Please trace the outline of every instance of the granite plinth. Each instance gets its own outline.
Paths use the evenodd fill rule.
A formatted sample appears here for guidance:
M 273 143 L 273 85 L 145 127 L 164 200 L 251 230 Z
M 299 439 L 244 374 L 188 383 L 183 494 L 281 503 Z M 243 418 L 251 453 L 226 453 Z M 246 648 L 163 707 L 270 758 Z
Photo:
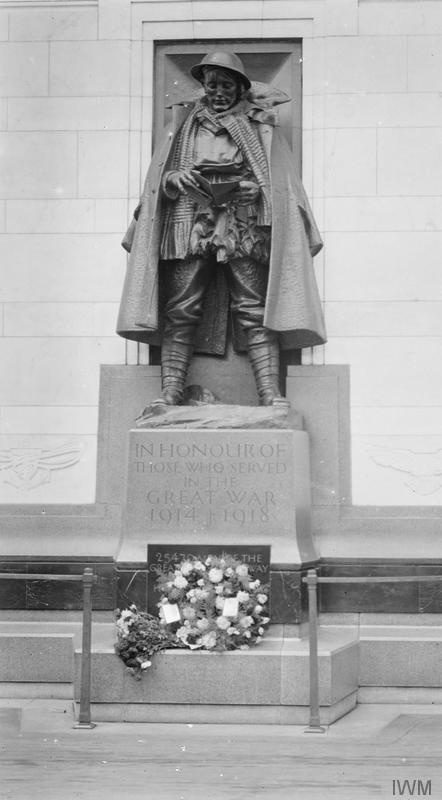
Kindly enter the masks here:
M 309 443 L 306 431 L 289 429 L 224 429 L 206 430 L 169 428 L 130 430 L 126 496 L 120 545 L 116 557 L 117 562 L 146 562 L 148 543 L 251 545 L 270 544 L 272 563 L 300 566 L 318 560 L 311 534 Z
M 204 722 L 224 722 L 232 711 L 231 722 L 244 723 L 253 721 L 286 724 L 299 724 L 308 722 L 309 693 L 308 688 L 308 642 L 304 639 L 279 638 L 271 628 L 260 644 L 249 650 L 217 653 L 205 651 L 167 650 L 155 656 L 150 667 L 139 681 L 134 680 L 115 653 L 108 647 L 93 651 L 91 699 L 95 720 L 124 718 L 130 720 L 145 719 L 168 722 L 189 719 Z M 319 690 L 322 718 L 331 721 L 355 707 L 358 667 L 358 645 L 354 631 L 334 629 L 319 633 Z M 79 700 L 80 652 L 76 651 L 75 699 Z

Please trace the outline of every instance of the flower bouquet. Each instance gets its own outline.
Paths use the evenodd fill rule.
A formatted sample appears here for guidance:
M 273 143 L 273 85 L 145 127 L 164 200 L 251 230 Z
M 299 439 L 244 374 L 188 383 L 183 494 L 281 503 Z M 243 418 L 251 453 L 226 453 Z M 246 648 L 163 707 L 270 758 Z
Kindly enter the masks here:
M 158 604 L 160 617 L 165 630 L 173 630 L 177 641 L 184 647 L 217 651 L 246 649 L 262 640 L 265 627 L 269 622 L 267 607 L 268 599 L 268 588 L 252 578 L 247 565 L 229 556 L 222 558 L 210 556 L 203 562 L 197 559 L 189 559 L 182 562 L 167 574 L 160 575 L 155 588 L 162 594 Z
M 150 666 L 153 655 L 160 650 L 177 646 L 175 637 L 165 626 L 160 623 L 160 619 L 145 612 L 139 611 L 135 605 L 131 605 L 128 609 L 121 610 L 117 609 L 116 614 L 117 641 L 115 645 L 115 651 L 125 663 L 129 671 L 135 678 L 140 679 L 143 671 Z

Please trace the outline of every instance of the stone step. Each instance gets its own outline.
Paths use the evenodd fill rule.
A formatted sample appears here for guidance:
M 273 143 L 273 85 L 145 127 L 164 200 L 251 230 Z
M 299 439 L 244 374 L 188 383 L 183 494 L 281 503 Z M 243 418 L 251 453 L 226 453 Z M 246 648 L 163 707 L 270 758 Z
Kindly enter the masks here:
M 134 679 L 114 652 L 115 629 L 113 623 L 94 623 L 92 630 L 92 715 L 95 720 L 184 721 L 210 721 L 263 722 L 303 724 L 308 721 L 308 640 L 286 635 L 282 626 L 272 626 L 264 641 L 251 650 L 225 653 L 195 652 L 184 650 L 165 651 L 154 658 L 152 666 L 140 682 Z M 72 697 L 71 685 L 66 679 L 73 681 L 75 660 L 75 696 L 78 701 L 81 661 L 81 626 L 79 622 L 54 621 L 49 625 L 41 621 L 11 622 L 2 621 L 0 625 L 0 637 L 8 643 L 3 652 L 13 645 L 11 661 L 0 661 L 0 695 L 12 697 Z M 328 629 L 321 632 L 319 645 L 320 661 L 320 688 L 324 722 L 332 722 L 353 708 L 356 701 L 357 679 L 357 644 L 349 628 Z M 21 665 L 14 672 L 13 663 Z
M 295 637 L 281 626 L 272 626 L 261 644 L 247 651 L 220 653 L 180 650 L 169 650 L 155 656 L 152 665 L 138 682 L 130 675 L 114 652 L 114 622 L 94 622 L 92 632 L 92 716 L 97 721 L 113 720 L 175 722 L 249 722 L 303 724 L 308 722 L 309 684 L 308 639 Z M 442 651 L 442 627 L 437 625 L 321 625 L 318 642 L 321 719 L 327 725 L 353 708 L 356 702 L 427 702 L 442 703 L 442 675 L 440 671 L 440 658 Z M 78 699 L 81 656 L 81 624 L 79 620 L 45 622 L 41 620 L 20 622 L 0 620 L 0 697 L 57 697 Z
M 442 626 L 397 626 L 367 625 L 359 628 L 359 645 L 360 657 L 359 686 L 392 687 L 442 687 L 441 659 L 442 655 Z
M 214 718 L 239 722 L 255 721 L 302 724 L 308 722 L 308 677 L 309 671 L 308 642 L 304 639 L 277 638 L 268 635 L 260 645 L 245 651 L 213 653 L 207 651 L 169 650 L 156 655 L 151 666 L 138 682 L 132 677 L 110 647 L 94 650 L 92 657 L 92 679 L 91 696 L 94 719 L 175 722 L 183 720 L 213 722 Z M 357 688 L 358 650 L 352 633 L 346 629 L 321 631 L 319 646 L 319 672 L 320 696 L 324 719 L 331 722 L 354 708 Z M 75 696 L 79 698 L 80 654 L 78 650 Z

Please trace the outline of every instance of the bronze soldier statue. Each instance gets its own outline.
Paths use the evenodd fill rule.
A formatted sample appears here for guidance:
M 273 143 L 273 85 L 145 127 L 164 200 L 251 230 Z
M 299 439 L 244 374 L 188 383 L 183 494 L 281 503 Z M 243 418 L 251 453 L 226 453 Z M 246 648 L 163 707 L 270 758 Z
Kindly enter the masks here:
M 194 102 L 182 103 L 177 130 L 167 130 L 152 159 L 143 195 L 123 244 L 130 254 L 117 331 L 127 338 L 161 345 L 162 389 L 160 402 L 170 406 L 181 403 L 187 372 L 194 349 L 205 352 L 224 352 L 213 340 L 213 318 L 222 302 L 214 274 L 222 268 L 236 333 L 235 346 L 248 352 L 256 382 L 259 404 L 269 406 L 281 397 L 279 381 L 279 347 L 298 348 L 320 344 L 326 340 L 323 319 L 311 258 L 323 246 L 290 150 L 278 126 L 276 106 L 290 99 L 283 92 L 263 84 L 252 84 L 239 57 L 228 51 L 211 52 L 190 70 L 193 77 L 202 84 L 203 94 Z

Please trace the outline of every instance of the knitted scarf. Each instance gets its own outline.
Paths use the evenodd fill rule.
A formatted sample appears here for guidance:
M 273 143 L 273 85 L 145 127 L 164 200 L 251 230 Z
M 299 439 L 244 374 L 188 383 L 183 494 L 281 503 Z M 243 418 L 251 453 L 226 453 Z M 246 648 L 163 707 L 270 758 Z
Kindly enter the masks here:
M 271 225 L 271 209 L 269 169 L 265 152 L 247 115 L 247 111 L 250 105 L 247 101 L 241 101 L 229 110 L 216 114 L 210 112 L 203 100 L 198 103 L 186 119 L 177 135 L 168 167 L 169 171 L 192 169 L 194 146 L 200 120 L 206 118 L 217 127 L 226 129 L 235 143 L 240 149 L 261 191 L 260 198 L 262 204 L 258 222 L 263 225 Z M 187 256 L 195 209 L 194 202 L 189 196 L 180 194 L 176 201 L 167 204 L 164 215 L 163 232 L 161 249 L 162 258 L 181 259 Z

